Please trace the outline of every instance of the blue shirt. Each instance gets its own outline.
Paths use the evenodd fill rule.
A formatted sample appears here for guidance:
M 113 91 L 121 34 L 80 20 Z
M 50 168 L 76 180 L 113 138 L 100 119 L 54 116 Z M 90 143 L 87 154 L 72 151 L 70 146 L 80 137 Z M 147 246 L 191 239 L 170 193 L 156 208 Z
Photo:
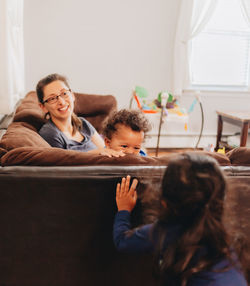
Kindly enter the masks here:
M 97 146 L 93 143 L 91 139 L 94 134 L 96 130 L 87 120 L 81 117 L 80 117 L 83 127 L 81 131 L 80 131 L 84 138 L 81 142 L 78 142 L 74 140 L 68 138 L 62 131 L 58 129 L 56 125 L 50 120 L 42 126 L 42 127 L 39 132 L 40 136 L 49 143 L 52 147 L 56 147 L 65 149 L 76 150 L 86 152 L 95 149 L 97 149 Z
M 141 148 L 139 154 L 139 155 L 144 157 L 148 156 L 147 155 Z
M 113 237 L 114 243 L 117 249 L 124 252 L 131 253 L 139 253 L 152 252 L 154 249 L 154 241 L 156 241 L 152 229 L 154 225 L 152 224 L 145 225 L 132 231 L 132 233 L 128 232 L 131 228 L 130 217 L 130 213 L 127 211 L 120 211 L 116 214 L 115 218 L 113 230 Z M 186 285 L 191 286 L 247 286 L 247 283 L 243 275 L 237 267 L 231 266 L 228 270 L 221 272 L 214 272 L 214 270 L 219 270 L 225 267 L 230 265 L 230 262 L 226 259 L 224 259 L 214 265 L 210 271 L 203 271 L 194 275 L 193 275 Z M 166 239 L 165 244 L 167 246 L 177 238 L 181 228 L 178 226 L 168 226 L 168 235 Z

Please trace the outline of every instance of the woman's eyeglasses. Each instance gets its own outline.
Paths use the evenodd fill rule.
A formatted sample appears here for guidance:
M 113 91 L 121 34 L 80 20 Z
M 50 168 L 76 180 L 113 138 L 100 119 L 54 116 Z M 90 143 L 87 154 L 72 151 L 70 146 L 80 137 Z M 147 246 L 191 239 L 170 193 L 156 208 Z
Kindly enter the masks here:
M 47 103 L 51 105 L 56 104 L 58 101 L 59 97 L 64 98 L 62 99 L 66 99 L 70 97 L 71 95 L 71 90 L 62 90 L 60 94 L 58 95 L 54 95 L 43 101 L 43 105 L 45 103 Z

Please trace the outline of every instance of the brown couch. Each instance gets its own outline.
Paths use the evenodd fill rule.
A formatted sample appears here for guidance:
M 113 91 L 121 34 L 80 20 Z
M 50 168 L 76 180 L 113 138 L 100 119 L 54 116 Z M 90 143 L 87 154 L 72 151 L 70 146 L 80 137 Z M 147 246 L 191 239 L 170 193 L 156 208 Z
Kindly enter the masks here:
M 51 147 L 37 132 L 45 122 L 44 115 L 38 105 L 37 97 L 35 92 L 29 92 L 17 108 L 13 118 L 13 122 L 8 127 L 0 142 L 0 153 L 2 166 L 30 165 L 35 166 L 56 166 L 111 165 L 166 165 L 169 159 L 169 156 L 161 158 L 155 158 L 136 156 L 126 156 L 122 158 L 109 158 L 105 156 L 95 155 L 91 155 L 74 151 L 65 150 Z M 117 103 L 115 97 L 110 95 L 104 96 L 75 93 L 75 111 L 78 116 L 83 116 L 93 124 L 101 134 L 103 122 L 110 113 L 116 109 Z M 210 155 L 215 156 L 221 165 L 230 165 L 230 159 L 226 156 L 219 154 L 206 152 Z
M 158 191 L 163 173 L 171 156 L 163 156 L 158 158 L 130 155 L 120 158 L 110 158 L 99 155 L 91 155 L 75 151 L 64 150 L 51 147 L 36 133 L 44 122 L 43 115 L 38 107 L 35 92 L 30 92 L 16 110 L 13 120 L 0 142 L 1 165 L 0 170 L 0 227 L 1 231 L 0 242 L 0 285 L 16 286 L 51 285 L 70 286 L 91 285 L 155 285 L 151 272 L 152 256 L 127 255 L 118 253 L 113 246 L 112 237 L 112 225 L 115 212 L 115 184 L 124 176 L 128 174 L 139 179 L 138 195 L 139 199 L 133 214 L 133 225 L 154 222 L 158 208 Z M 250 152 L 248 148 L 238 148 L 225 155 L 215 153 L 203 152 L 217 159 L 226 175 L 229 187 L 226 198 L 225 224 L 227 228 L 250 239 Z M 76 94 L 76 114 L 85 116 L 100 132 L 103 119 L 116 107 L 116 99 L 111 96 Z

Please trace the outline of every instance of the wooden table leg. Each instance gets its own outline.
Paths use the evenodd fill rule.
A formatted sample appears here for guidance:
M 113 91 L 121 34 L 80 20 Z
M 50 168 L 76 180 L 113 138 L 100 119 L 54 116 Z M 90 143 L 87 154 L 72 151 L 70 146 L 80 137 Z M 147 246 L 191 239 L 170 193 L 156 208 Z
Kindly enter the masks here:
M 218 119 L 217 132 L 217 137 L 215 150 L 218 150 L 219 149 L 219 145 L 221 140 L 221 138 L 223 126 L 222 116 L 220 115 L 218 115 Z
M 248 122 L 244 122 L 241 129 L 240 145 L 241 147 L 245 147 L 246 145 L 248 134 L 249 123 Z

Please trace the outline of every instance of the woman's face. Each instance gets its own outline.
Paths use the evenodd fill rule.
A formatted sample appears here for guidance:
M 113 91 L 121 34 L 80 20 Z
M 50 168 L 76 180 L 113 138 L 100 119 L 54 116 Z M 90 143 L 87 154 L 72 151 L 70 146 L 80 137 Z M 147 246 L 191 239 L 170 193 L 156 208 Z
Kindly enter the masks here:
M 48 111 L 50 115 L 52 120 L 54 118 L 58 120 L 64 120 L 70 117 L 71 117 L 74 107 L 74 95 L 65 84 L 65 83 L 59 80 L 52 82 L 44 87 L 43 91 L 44 95 L 43 101 L 44 103 L 40 105 L 41 107 L 46 114 Z

